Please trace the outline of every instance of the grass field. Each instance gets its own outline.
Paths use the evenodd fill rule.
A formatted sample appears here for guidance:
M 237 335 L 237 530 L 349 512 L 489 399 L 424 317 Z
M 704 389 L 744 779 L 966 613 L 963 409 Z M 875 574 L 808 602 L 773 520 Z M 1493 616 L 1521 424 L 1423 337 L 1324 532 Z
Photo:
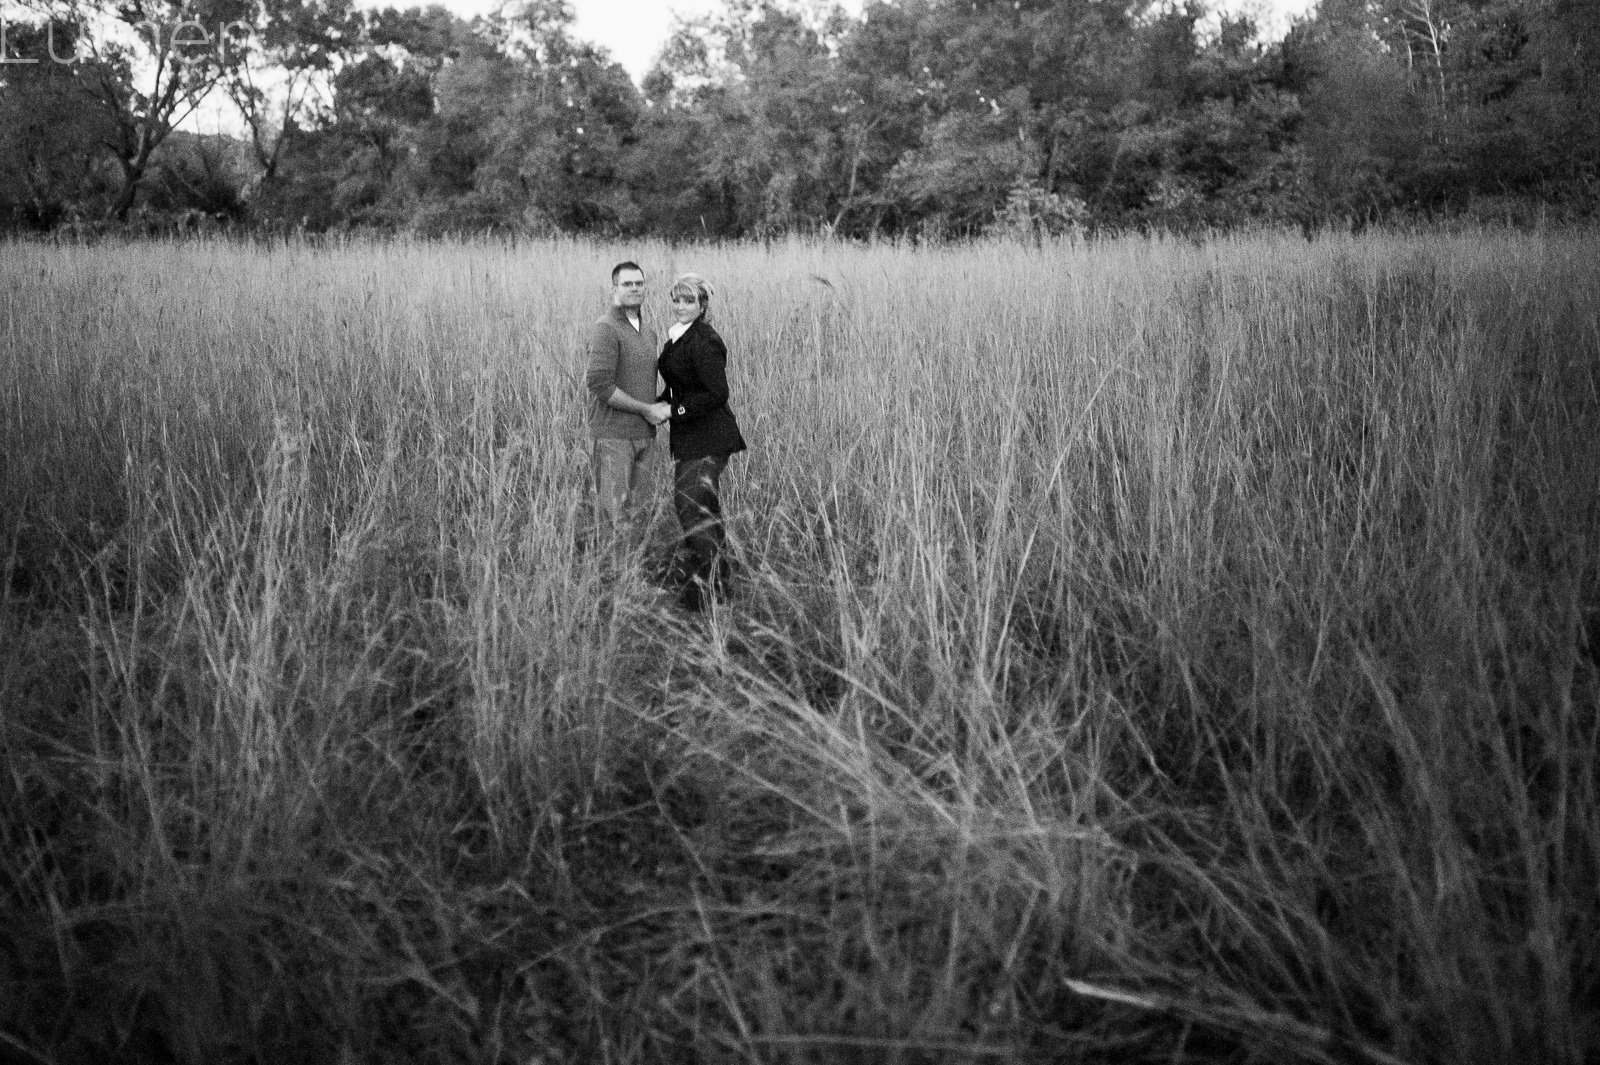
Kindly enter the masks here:
M 1600 236 L 1484 234 L 957 248 L 492 244 L 4 246 L 0 277 L 0 1060 L 23 1062 L 1474 1062 L 1592 1062 L 1600 1039 Z M 590 549 L 579 349 L 620 257 L 644 262 L 661 322 L 666 278 L 693 267 L 716 282 L 737 413 L 754 448 L 730 468 L 726 500 L 742 573 L 735 602 L 703 621 L 676 614 L 641 574 Z M 653 556 L 674 533 L 663 490 Z

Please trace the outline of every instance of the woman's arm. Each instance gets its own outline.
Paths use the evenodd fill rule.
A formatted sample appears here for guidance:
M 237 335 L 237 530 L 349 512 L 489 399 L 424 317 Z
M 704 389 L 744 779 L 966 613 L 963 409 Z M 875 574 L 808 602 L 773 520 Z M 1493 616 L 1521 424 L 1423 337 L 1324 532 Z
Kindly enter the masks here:
M 726 405 L 730 394 L 726 376 L 726 347 L 720 337 L 707 326 L 695 340 L 688 353 L 700 385 L 699 389 L 677 397 L 672 412 L 672 419 L 679 421 L 691 421 Z

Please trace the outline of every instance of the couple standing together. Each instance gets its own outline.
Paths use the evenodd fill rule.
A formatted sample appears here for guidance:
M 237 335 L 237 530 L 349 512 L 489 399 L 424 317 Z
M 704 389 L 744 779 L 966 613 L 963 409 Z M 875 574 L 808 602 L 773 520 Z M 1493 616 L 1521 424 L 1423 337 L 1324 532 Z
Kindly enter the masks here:
M 713 288 L 703 277 L 688 273 L 676 279 L 669 292 L 674 321 L 657 356 L 657 335 L 642 317 L 646 281 L 642 268 L 629 260 L 612 269 L 612 307 L 589 334 L 586 385 L 590 396 L 597 517 L 612 537 L 623 535 L 638 513 L 645 466 L 652 451 L 657 425 L 670 424 L 670 449 L 674 462 L 674 506 L 684 537 L 673 564 L 673 576 L 683 607 L 698 612 L 720 593 L 726 577 L 725 538 L 719 496 L 720 477 L 731 455 L 747 447 L 729 405 L 725 344 L 707 319 Z M 657 374 L 666 387 L 657 393 Z

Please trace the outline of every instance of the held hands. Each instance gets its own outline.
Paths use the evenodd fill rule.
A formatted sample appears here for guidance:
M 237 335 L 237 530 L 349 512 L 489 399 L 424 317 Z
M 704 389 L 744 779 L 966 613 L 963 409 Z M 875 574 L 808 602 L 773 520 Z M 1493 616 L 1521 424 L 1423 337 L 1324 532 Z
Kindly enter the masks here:
M 658 402 L 649 405 L 644 416 L 651 425 L 658 426 L 668 421 L 671 414 L 670 404 L 663 402 Z

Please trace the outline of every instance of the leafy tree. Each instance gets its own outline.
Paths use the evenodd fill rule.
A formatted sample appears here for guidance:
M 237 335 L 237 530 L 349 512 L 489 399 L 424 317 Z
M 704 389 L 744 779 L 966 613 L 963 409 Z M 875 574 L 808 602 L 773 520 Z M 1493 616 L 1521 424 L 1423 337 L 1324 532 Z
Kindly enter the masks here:
M 10 23 L 7 28 L 8 59 L 12 61 L 0 67 L 0 140 L 7 148 L 0 156 L 0 226 L 7 228 L 48 228 L 76 214 L 101 214 L 115 191 L 103 145 L 114 133 L 103 113 L 95 105 L 91 86 L 82 76 L 82 67 L 53 59 L 74 55 L 74 27 Z
M 1570 212 L 1593 210 L 1600 192 L 1600 13 L 1586 0 L 1329 0 L 1278 45 L 1263 45 L 1247 18 L 1213 18 L 1199 0 L 900 0 L 872 3 L 854 20 L 825 0 L 726 0 L 721 11 L 679 25 L 639 91 L 604 51 L 576 39 L 567 0 L 518 0 L 468 22 L 439 7 L 354 13 L 349 0 L 25 0 L 73 40 L 74 63 L 0 69 L 0 132 L 17 148 L 0 163 L 0 207 L 14 223 L 42 224 L 90 206 L 121 218 L 138 199 L 170 209 L 234 210 L 243 168 L 255 176 L 250 209 L 257 220 L 328 226 L 740 236 L 809 230 L 858 236 L 906 232 L 958 236 L 998 230 L 1035 235 L 1098 226 L 1219 227 L 1255 220 L 1354 218 L 1554 201 Z M 220 84 L 245 120 L 250 164 L 222 142 L 186 138 L 163 151 L 186 113 Z M 45 44 L 12 30 L 13 48 Z
M 715 126 L 700 116 L 712 114 L 723 91 L 723 76 L 715 69 L 710 50 L 715 34 L 708 20 L 680 21 L 643 82 L 643 100 L 633 139 L 619 155 L 619 174 L 636 209 L 635 229 L 677 237 L 732 235 L 737 232 L 737 196 L 723 177 L 708 173 L 703 166 Z
M 356 29 L 354 46 L 342 51 L 331 84 L 332 102 L 320 124 L 310 129 L 291 128 L 280 151 L 278 188 L 265 190 L 257 209 L 263 214 L 316 229 L 337 225 L 405 226 L 416 213 L 420 197 L 427 192 L 427 182 L 419 179 L 430 157 L 419 157 L 426 127 L 436 116 L 436 81 L 442 71 L 463 57 L 470 59 L 492 54 L 492 47 L 477 28 L 436 5 L 426 9 L 384 9 L 364 14 Z
M 244 194 L 250 183 L 250 173 L 254 160 L 250 145 L 226 134 L 200 135 L 176 129 L 153 157 L 142 197 L 142 204 L 181 229 L 192 227 L 204 228 L 240 218 L 244 212 Z
M 1331 217 L 1373 219 L 1392 208 L 1400 196 L 1399 176 L 1413 164 L 1420 149 L 1415 133 L 1419 122 L 1418 104 L 1407 83 L 1404 69 L 1396 64 L 1378 40 L 1361 26 L 1324 22 L 1294 31 L 1284 45 L 1305 81 L 1302 97 L 1306 117 L 1301 139 L 1304 150 L 1302 169 L 1306 225 Z
M 840 74 L 834 54 L 849 24 L 835 7 L 781 7 L 766 0 L 739 0 L 719 17 L 680 25 L 644 85 L 657 114 L 647 130 L 656 154 L 681 160 L 673 184 L 679 216 L 702 221 L 715 218 L 717 233 L 759 234 L 837 226 L 859 190 L 859 164 L 852 166 L 850 151 L 861 144 L 860 96 Z
M 120 187 L 108 206 L 108 216 L 125 220 L 158 148 L 238 59 L 237 51 L 228 46 L 235 29 L 250 17 L 249 0 L 30 0 L 29 6 L 52 25 L 72 27 L 81 77 L 106 123 L 105 146 L 115 161 L 121 178 Z
M 1252 219 L 1282 219 L 1291 214 L 1298 181 L 1290 147 L 1299 133 L 1302 116 L 1300 100 L 1289 88 L 1281 50 L 1261 46 L 1253 22 L 1243 17 L 1223 17 L 1212 31 L 1200 31 L 1205 10 L 1193 4 L 1167 9 L 1140 26 L 1138 58 L 1125 100 L 1109 116 L 1118 126 L 1113 164 L 1098 170 L 1087 165 L 1080 168 L 1097 192 L 1095 203 L 1104 218 L 1181 230 L 1234 225 Z
M 1432 212 L 1466 210 L 1474 199 L 1569 200 L 1594 206 L 1593 175 L 1600 110 L 1593 85 L 1598 16 L 1593 4 L 1563 0 L 1547 3 L 1506 0 L 1326 0 L 1304 38 L 1319 74 L 1307 92 L 1307 152 L 1316 186 L 1327 192 L 1329 178 L 1339 187 L 1329 202 L 1350 201 L 1352 189 L 1360 185 L 1374 205 Z
M 366 17 L 359 50 L 334 75 L 332 117 L 319 131 L 296 138 L 285 160 L 287 188 L 276 199 L 276 210 L 312 225 L 351 223 L 413 227 L 424 232 L 503 230 L 619 231 L 637 222 L 618 166 L 633 137 L 641 103 L 632 82 L 602 51 L 572 39 L 570 7 L 552 0 L 532 0 L 501 8 L 494 16 L 465 22 L 441 8 L 378 11 Z M 320 196 L 302 194 L 314 185 Z
M 978 0 L 911 0 L 901 5 L 874 4 L 865 11 L 862 29 L 841 51 L 844 64 L 871 117 L 879 144 L 862 151 L 862 158 L 885 169 L 880 197 L 901 226 L 931 226 L 938 231 L 973 232 L 1005 211 L 1011 192 L 1032 187 L 1074 200 L 1082 198 L 1095 161 L 1102 159 L 1098 134 L 1130 80 L 1142 0 Z
M 1451 65 L 1460 99 L 1453 126 L 1461 144 L 1458 153 L 1465 181 L 1476 195 L 1520 197 L 1552 201 L 1576 196 L 1593 206 L 1595 169 L 1600 150 L 1600 13 L 1592 3 L 1531 4 L 1484 0 L 1464 12 L 1451 40 Z
M 493 23 L 506 80 L 482 86 L 487 92 L 460 93 L 450 106 L 456 112 L 491 93 L 494 115 L 486 125 L 486 152 L 474 175 L 474 191 L 479 198 L 501 205 L 509 223 L 523 228 L 551 226 L 568 231 L 616 232 L 633 224 L 634 214 L 619 168 L 624 147 L 632 141 L 640 107 L 638 92 L 624 71 L 601 50 L 573 39 L 571 10 L 564 4 L 541 0 L 501 11 Z M 454 87 L 467 88 L 464 79 Z
M 953 0 L 918 0 L 913 3 L 872 6 L 840 55 L 878 116 L 878 143 L 863 155 L 874 162 L 883 213 L 903 226 L 969 234 L 992 224 L 1015 229 L 1021 216 L 1058 228 L 1084 224 L 1213 225 L 1286 213 L 1296 179 L 1291 150 L 1302 115 L 1279 52 L 1261 46 L 1248 19 L 1222 19 L 1218 30 L 1204 35 L 1197 29 L 1206 12 L 1198 4 L 1154 9 L 1143 3 L 1072 0 L 1060 3 L 960 3 Z
M 1026 127 L 1020 120 L 1026 105 L 1015 89 L 1004 105 L 994 100 L 991 114 L 957 109 L 940 116 L 924 132 L 920 145 L 899 160 L 889 176 L 889 190 L 935 234 L 973 234 L 983 229 L 1001 212 L 1013 190 L 1030 186 L 1040 169 L 1040 150 L 1026 135 Z
M 355 46 L 359 29 L 349 0 L 252 0 L 247 32 L 231 34 L 228 45 L 237 51 L 238 61 L 221 69 L 221 85 L 245 124 L 258 171 L 255 184 L 268 187 L 275 181 L 286 144 L 296 129 L 309 127 L 325 117 L 330 104 L 332 75 Z

